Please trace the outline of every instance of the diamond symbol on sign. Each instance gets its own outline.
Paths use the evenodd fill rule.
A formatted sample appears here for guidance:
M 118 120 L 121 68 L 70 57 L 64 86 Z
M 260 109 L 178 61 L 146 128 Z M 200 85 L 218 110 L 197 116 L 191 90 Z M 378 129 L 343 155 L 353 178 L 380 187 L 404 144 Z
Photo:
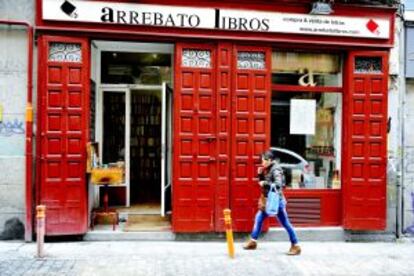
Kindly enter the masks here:
M 379 25 L 372 19 L 371 19 L 367 22 L 366 26 L 367 28 L 370 32 L 378 34 L 378 29 Z

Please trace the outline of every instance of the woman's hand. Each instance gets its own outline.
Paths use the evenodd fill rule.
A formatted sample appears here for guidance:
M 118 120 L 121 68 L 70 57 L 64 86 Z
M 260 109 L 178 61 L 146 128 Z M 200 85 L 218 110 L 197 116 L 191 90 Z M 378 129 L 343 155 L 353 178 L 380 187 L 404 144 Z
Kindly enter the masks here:
M 267 181 L 259 181 L 259 185 L 262 187 L 268 184 Z
M 257 168 L 257 174 L 262 174 L 264 170 L 264 167 L 261 166 Z

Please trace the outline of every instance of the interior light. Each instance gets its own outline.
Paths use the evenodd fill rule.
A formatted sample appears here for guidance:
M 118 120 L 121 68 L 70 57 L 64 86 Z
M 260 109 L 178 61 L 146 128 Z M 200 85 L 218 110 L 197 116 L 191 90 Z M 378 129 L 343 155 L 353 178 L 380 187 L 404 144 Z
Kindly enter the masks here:
M 331 8 L 331 3 L 321 2 L 322 1 L 317 1 L 312 4 L 312 8 L 310 12 L 310 14 L 317 15 L 328 15 L 332 13 L 333 13 L 332 6 Z

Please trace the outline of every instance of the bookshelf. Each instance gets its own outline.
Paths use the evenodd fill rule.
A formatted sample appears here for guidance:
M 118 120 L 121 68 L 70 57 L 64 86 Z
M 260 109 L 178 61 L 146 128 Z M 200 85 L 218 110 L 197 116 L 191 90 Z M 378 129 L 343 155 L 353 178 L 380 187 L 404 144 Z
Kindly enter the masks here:
M 131 203 L 137 203 L 159 201 L 160 196 L 161 158 L 161 104 L 159 91 L 153 91 L 131 90 L 131 106 L 130 129 L 130 158 L 131 162 L 130 173 L 131 197 Z

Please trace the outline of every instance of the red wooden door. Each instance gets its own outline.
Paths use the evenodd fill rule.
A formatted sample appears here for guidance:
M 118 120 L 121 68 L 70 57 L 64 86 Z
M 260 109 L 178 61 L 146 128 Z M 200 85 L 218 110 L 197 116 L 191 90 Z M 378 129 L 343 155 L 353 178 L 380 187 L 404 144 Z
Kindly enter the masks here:
M 387 52 L 351 52 L 347 63 L 348 75 L 348 86 L 345 95 L 345 105 L 347 109 L 344 113 L 346 142 L 344 151 L 345 155 L 343 167 L 345 169 L 343 178 L 345 181 L 343 189 L 344 195 L 344 225 L 345 229 L 366 230 L 383 230 L 386 225 L 386 164 L 387 130 L 388 56 Z
M 38 73 L 39 77 L 38 102 L 38 125 L 37 138 L 38 142 L 37 157 L 38 186 L 37 202 L 46 205 L 46 235 L 65 235 L 82 234 L 87 231 L 87 187 L 85 174 L 86 168 L 86 144 L 88 132 L 89 67 L 89 47 L 87 39 L 41 36 L 39 40 L 39 68 Z
M 217 162 L 216 111 L 216 85 L 215 68 L 216 46 L 204 44 L 193 44 L 177 43 L 176 48 L 175 64 L 176 72 L 174 98 L 174 136 L 173 159 L 173 231 L 178 232 L 209 232 L 214 230 L 215 191 Z
M 230 204 L 232 211 L 233 227 L 235 231 L 251 231 L 254 219 L 254 215 L 257 210 L 257 202 L 260 194 L 260 190 L 258 185 L 256 176 L 257 168 L 260 163 L 260 154 L 268 148 L 270 143 L 270 111 L 271 89 L 271 49 L 260 47 L 246 47 L 238 46 L 234 47 L 233 66 L 232 124 L 232 147 L 230 192 L 231 196 Z

